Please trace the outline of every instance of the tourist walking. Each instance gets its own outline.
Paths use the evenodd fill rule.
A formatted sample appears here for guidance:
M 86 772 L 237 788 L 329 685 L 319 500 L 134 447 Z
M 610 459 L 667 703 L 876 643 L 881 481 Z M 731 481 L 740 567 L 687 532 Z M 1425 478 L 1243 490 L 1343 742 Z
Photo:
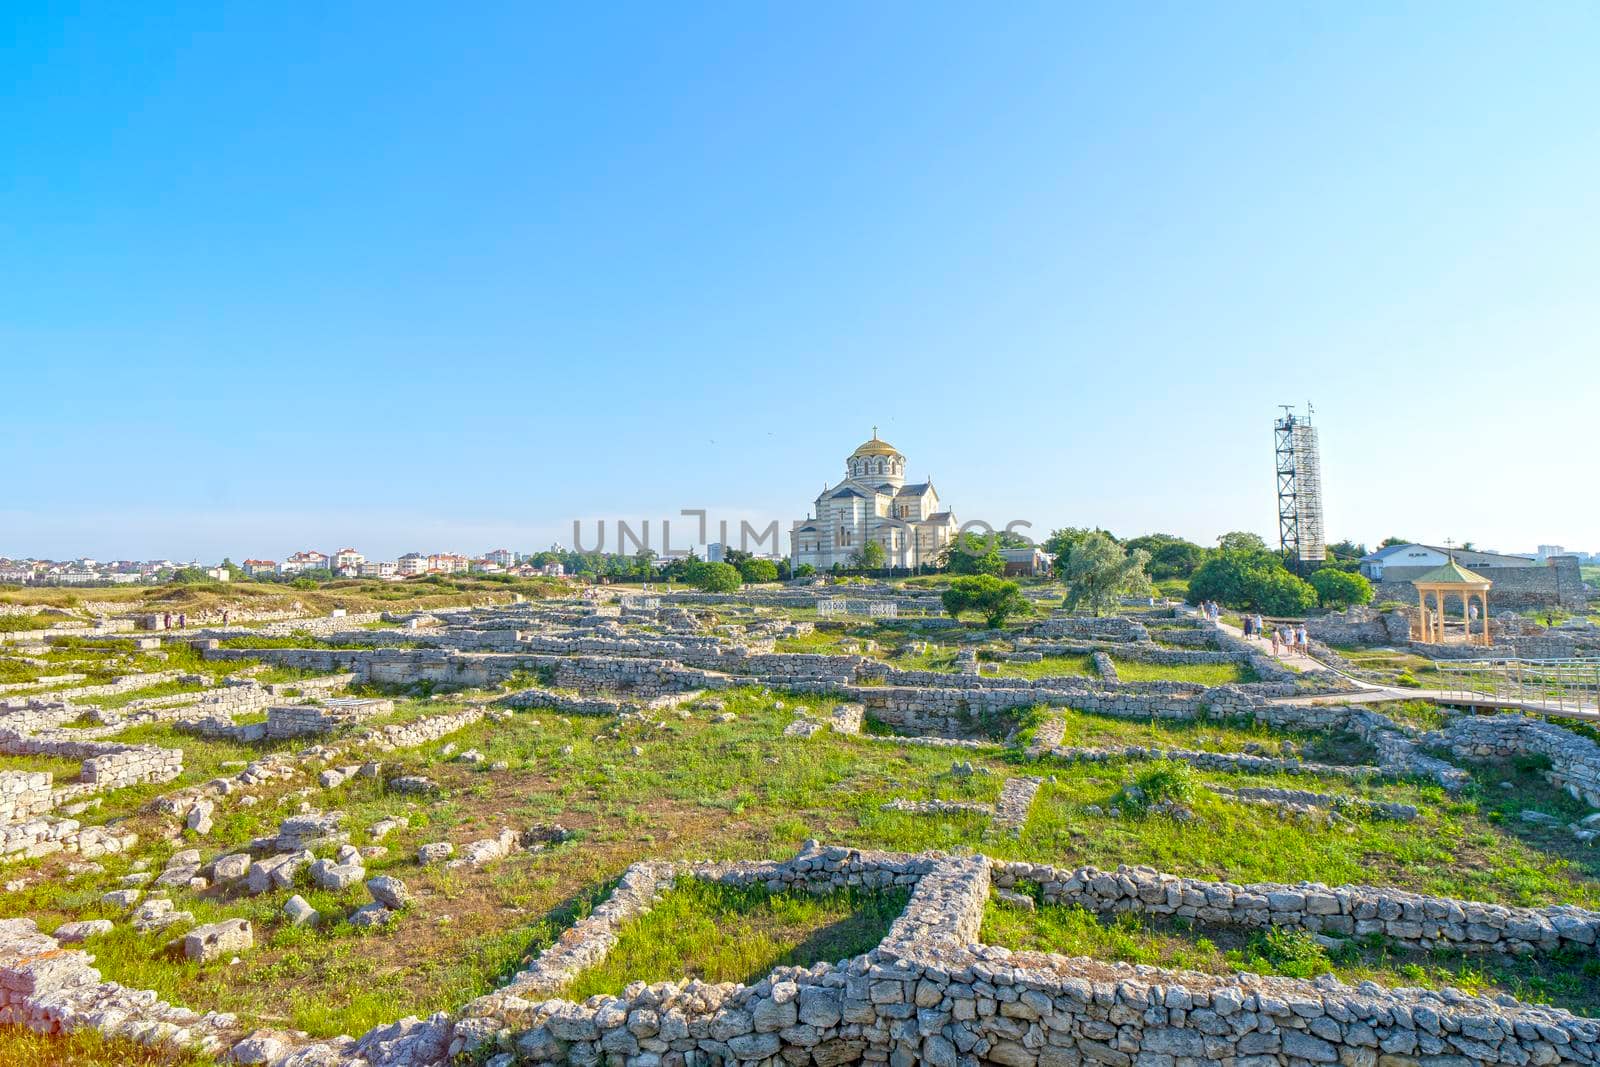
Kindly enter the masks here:
M 180 613 L 178 617 L 178 627 L 180 630 L 186 627 L 186 613 Z
M 1308 654 L 1309 644 L 1308 634 L 1305 626 L 1302 622 L 1299 626 L 1296 632 L 1296 639 L 1299 650 L 1303 654 Z
M 1280 632 L 1276 627 L 1271 631 L 1270 638 L 1272 655 L 1275 657 L 1279 655 L 1280 649 Z
M 163 613 L 163 629 L 172 629 L 172 617 L 170 612 Z

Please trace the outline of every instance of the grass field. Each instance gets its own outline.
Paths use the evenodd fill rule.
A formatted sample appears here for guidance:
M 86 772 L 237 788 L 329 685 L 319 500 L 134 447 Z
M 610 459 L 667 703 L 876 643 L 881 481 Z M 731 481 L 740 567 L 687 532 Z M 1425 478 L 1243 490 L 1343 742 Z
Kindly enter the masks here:
M 907 891 L 879 892 L 848 890 L 822 896 L 805 893 L 771 893 L 759 887 L 732 887 L 684 877 L 647 913 L 624 926 L 614 947 L 603 962 L 578 976 L 563 994 L 577 1001 L 597 993 L 617 994 L 631 981 L 651 982 L 695 976 L 707 981 L 755 983 L 778 965 L 806 966 L 819 961 L 837 961 L 864 953 L 880 942 L 908 899 Z
M 611 722 L 527 712 L 506 725 L 480 723 L 446 739 L 511 765 L 502 773 L 443 758 L 438 744 L 385 756 L 387 774 L 426 773 L 447 791 L 433 802 L 387 794 L 380 783 L 362 778 L 316 796 L 317 806 L 344 810 L 355 841 L 379 817 L 405 813 L 413 826 L 390 836 L 387 856 L 369 862 L 369 873 L 396 873 L 411 885 L 418 900 L 396 929 L 362 934 L 337 921 L 315 931 L 285 927 L 277 913 L 287 892 L 233 900 L 214 892 L 176 895 L 199 922 L 239 914 L 256 922 L 260 947 L 236 967 L 198 967 L 168 959 L 154 940 L 122 931 L 94 947 L 106 975 L 200 1009 L 236 1010 L 265 1024 L 289 1024 L 319 1033 L 358 1032 L 380 1021 L 447 1008 L 482 992 L 552 939 L 579 909 L 635 858 L 783 858 L 808 836 L 852 846 L 915 850 L 964 846 L 1057 865 L 1147 863 L 1180 873 L 1243 880 L 1370 882 L 1513 903 L 1600 903 L 1600 860 L 1566 836 L 1524 823 L 1507 813 L 1534 806 L 1569 818 L 1576 805 L 1532 774 L 1480 797 L 1450 800 L 1434 787 L 1399 782 L 1367 787 L 1297 778 L 1281 784 L 1409 800 L 1426 808 L 1417 824 L 1358 823 L 1348 832 L 1287 823 L 1271 812 L 1201 796 L 1197 823 L 1090 815 L 1088 804 L 1107 805 L 1136 767 L 1040 763 L 1025 770 L 1050 776 L 1019 839 L 985 840 L 988 819 L 979 815 L 928 816 L 878 810 L 893 797 L 988 800 L 1018 765 L 1003 751 L 958 754 L 991 772 L 963 780 L 949 775 L 952 753 L 824 734 L 803 741 L 780 736 L 793 714 L 772 707 L 809 698 L 737 690 L 723 696 L 737 721 L 717 724 L 703 715 L 656 730 L 628 726 L 613 738 Z M 107 857 L 105 878 L 58 878 L 0 898 L 0 913 L 34 916 L 45 930 L 66 919 L 110 914 L 98 901 L 106 881 L 198 840 L 161 841 L 136 805 L 169 787 L 139 786 L 107 795 L 108 810 L 128 813 L 145 840 L 131 856 Z M 579 833 L 575 843 L 468 873 L 416 867 L 413 850 L 428 840 L 466 842 L 511 826 L 558 821 Z M 200 781 L 261 748 L 184 738 L 159 725 L 130 730 L 128 739 L 184 746 L 186 781 Z M 269 833 L 285 812 L 274 798 L 291 796 L 300 784 L 274 786 L 255 809 L 224 803 L 206 849 Z M 1182 743 L 1245 744 L 1252 732 L 1210 725 L 1162 734 Z M 301 888 L 313 905 L 341 915 L 359 899 Z M 1105 729 L 1124 737 L 1162 727 L 1107 719 Z M 1232 786 L 1259 781 L 1251 776 L 1204 775 Z M 406 712 L 445 711 L 444 702 L 414 702 Z
M 217 888 L 171 894 L 199 923 L 240 916 L 254 923 L 258 946 L 237 965 L 188 963 L 163 948 L 171 933 L 138 935 L 124 925 L 88 946 L 105 976 L 198 1010 L 238 1011 L 247 1025 L 295 1027 L 324 1037 L 454 1007 L 495 987 L 595 906 L 629 863 L 641 860 L 787 858 L 807 837 L 846 846 L 900 850 L 965 849 L 1060 866 L 1148 863 L 1175 873 L 1230 880 L 1377 884 L 1506 903 L 1600 905 L 1600 851 L 1579 845 L 1565 829 L 1524 823 L 1521 810 L 1543 810 L 1565 824 L 1586 810 L 1531 769 L 1483 767 L 1462 796 L 1422 782 L 1200 773 L 1192 823 L 1108 812 L 1118 794 L 1150 765 L 1029 760 L 1016 748 L 944 750 L 823 732 L 809 739 L 783 736 L 797 703 L 825 713 L 834 701 L 821 696 L 744 688 L 718 692 L 732 722 L 696 707 L 684 718 L 611 720 L 525 709 L 504 723 L 485 720 L 418 749 L 384 752 L 381 779 L 356 778 L 327 791 L 313 788 L 320 762 L 255 790 L 256 806 L 223 797 L 210 835 L 166 837 L 169 821 L 146 809 L 155 797 L 232 771 L 270 751 L 306 751 L 310 743 L 245 744 L 189 737 L 163 722 L 128 728 L 116 740 L 184 749 L 184 770 L 178 781 L 105 792 L 93 820 L 120 819 L 141 838 L 132 853 L 102 858 L 104 874 L 71 874 L 65 854 L 8 865 L 6 877 L 30 883 L 0 897 L 0 916 L 30 916 L 47 932 L 66 919 L 118 917 L 99 897 L 138 864 L 157 871 L 174 851 L 193 846 L 211 857 L 267 834 L 303 804 L 343 812 L 353 843 L 370 845 L 368 828 L 380 818 L 404 815 L 411 825 L 390 835 L 367 869 L 404 878 L 415 900 L 393 927 L 361 932 L 343 920 L 365 893 L 294 888 L 328 917 L 318 928 L 289 927 L 280 915 L 288 890 L 248 898 Z M 743 981 L 784 960 L 839 959 L 874 944 L 899 907 L 893 895 L 798 899 L 684 883 L 628 928 L 613 957 L 575 982 L 572 993 L 615 991 L 628 981 L 690 974 Z M 1033 710 L 1024 722 L 1060 716 L 1067 746 L 1150 746 L 1276 752 L 1286 740 L 1310 761 L 1371 763 L 1371 748 L 1347 735 L 1275 731 L 1244 723 L 1120 719 L 1067 709 Z M 1169 961 L 1211 969 L 1235 966 L 1268 948 L 1160 928 L 1113 930 L 1089 917 L 1042 913 L 1031 927 L 1012 913 L 989 915 L 997 943 Z M 1395 982 L 1421 968 L 1422 980 L 1518 991 L 1581 1007 L 1589 1003 L 1552 962 L 1476 975 L 1476 961 L 1413 960 L 1370 946 L 1335 965 Z M 1361 821 L 1333 828 L 1284 819 L 1274 811 L 1227 801 L 1207 786 L 1269 784 L 1413 803 L 1423 811 L 1414 824 Z M 468 871 L 418 866 L 416 847 L 432 841 L 465 842 L 552 821 L 575 832 L 572 842 Z M 1019 836 L 990 836 L 987 814 L 922 815 L 881 809 L 893 799 L 993 802 L 1008 775 L 1047 778 Z M 252 663 L 206 661 L 182 643 L 167 644 L 165 655 L 71 643 L 48 653 L 49 661 L 95 673 L 177 669 L 220 675 Z M 906 628 L 869 624 L 792 639 L 791 651 L 825 651 L 869 639 L 890 663 L 951 664 L 966 631 L 942 632 L 913 657 Z M 431 700 L 402 694 L 380 724 L 445 713 L 491 693 L 469 692 Z M 0 769 L 49 769 L 64 781 L 77 774 L 77 760 L 0 756 Z M 442 787 L 437 799 L 389 793 L 384 779 L 423 773 Z M 0 1042 L 0 1064 L 39 1062 L 30 1041 Z M 1181 666 L 1151 671 L 1165 681 L 1241 676 Z M 1431 705 L 1393 704 L 1393 713 L 1419 725 L 1437 725 Z M 1041 675 L 1093 672 L 1086 655 L 1041 665 Z M 477 766 L 446 755 L 446 744 L 484 754 Z M 256 677 L 289 682 L 305 674 L 272 667 Z M 74 1048 L 74 1063 L 117 1052 Z M 1277 945 L 1278 967 L 1301 965 Z M 954 762 L 972 762 L 976 774 L 952 774 Z M 1125 680 L 1143 665 L 1118 662 Z

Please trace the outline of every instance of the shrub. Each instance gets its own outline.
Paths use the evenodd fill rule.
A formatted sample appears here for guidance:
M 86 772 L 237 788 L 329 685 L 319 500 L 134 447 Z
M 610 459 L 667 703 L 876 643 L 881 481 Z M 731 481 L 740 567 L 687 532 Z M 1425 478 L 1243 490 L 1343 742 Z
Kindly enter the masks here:
M 1370 582 L 1364 575 L 1322 567 L 1311 576 L 1310 583 L 1316 592 L 1319 604 L 1324 608 L 1337 609 L 1349 607 L 1353 605 L 1370 603 L 1373 597 L 1373 590 Z
M 1136 780 L 1143 793 L 1148 804 L 1166 803 L 1192 803 L 1197 791 L 1197 776 L 1191 764 L 1179 761 L 1161 761 L 1155 764 Z
M 1272 927 L 1253 934 L 1243 951 L 1248 969 L 1304 979 L 1311 978 L 1331 970 L 1332 964 L 1325 949 L 1315 940 L 1312 934 L 1302 929 L 1287 927 Z
M 955 578 L 941 595 L 942 606 L 953 617 L 959 619 L 964 612 L 974 612 L 982 615 L 990 628 L 999 628 L 1012 615 L 1031 615 L 1034 609 L 1022 595 L 1016 582 L 1003 580 L 989 575 L 978 575 Z

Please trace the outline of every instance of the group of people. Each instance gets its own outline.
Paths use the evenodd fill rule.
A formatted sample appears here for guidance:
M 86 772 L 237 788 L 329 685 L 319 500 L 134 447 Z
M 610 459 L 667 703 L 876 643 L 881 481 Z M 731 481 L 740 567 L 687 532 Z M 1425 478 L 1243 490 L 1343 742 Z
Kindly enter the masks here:
M 1203 601 L 1197 607 L 1202 616 L 1213 623 L 1218 622 L 1221 612 L 1221 605 L 1213 601 Z
M 163 614 L 163 629 L 173 629 L 174 619 L 172 612 L 168 612 Z M 186 613 L 180 613 L 177 617 L 177 628 L 181 629 L 186 626 Z
M 1306 627 L 1302 622 L 1299 626 L 1284 624 L 1269 628 L 1263 618 L 1259 613 L 1245 615 L 1243 619 L 1243 631 L 1246 637 L 1264 637 L 1270 641 L 1273 655 L 1277 655 L 1282 651 L 1309 654 L 1309 639 Z

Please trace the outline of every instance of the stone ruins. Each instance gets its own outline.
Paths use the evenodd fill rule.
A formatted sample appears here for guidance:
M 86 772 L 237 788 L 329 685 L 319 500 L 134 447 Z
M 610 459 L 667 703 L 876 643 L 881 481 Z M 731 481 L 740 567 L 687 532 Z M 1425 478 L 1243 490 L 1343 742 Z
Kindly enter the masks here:
M 1178 762 L 1204 775 L 1298 776 L 1293 785 L 1204 783 L 1226 802 L 1313 820 L 1418 820 L 1418 806 L 1324 790 L 1418 781 L 1448 798 L 1470 789 L 1469 767 L 1525 759 L 1577 802 L 1600 808 L 1600 744 L 1558 724 L 1522 715 L 1446 714 L 1429 730 L 1355 700 L 1352 682 L 1334 671 L 1295 671 L 1181 608 L 1094 619 L 1054 612 L 1023 628 L 953 649 L 950 669 L 894 666 L 863 638 L 846 651 L 782 651 L 778 642 L 867 621 L 931 638 L 955 629 L 930 592 L 861 584 L 845 600 L 809 585 L 720 596 L 673 592 L 595 604 L 564 600 L 442 612 L 290 619 L 183 634 L 221 678 L 149 671 L 91 685 L 72 671 L 0 694 L 0 856 L 25 873 L 62 852 L 80 865 L 140 846 L 124 815 L 94 819 L 121 796 L 175 843 L 163 859 L 94 890 L 109 917 L 49 924 L 24 916 L 0 919 L 0 1021 L 49 1034 L 80 1030 L 270 1067 L 555 1063 L 680 1067 L 719 1064 L 1065 1067 L 1593 1065 L 1600 1062 L 1600 1021 L 1499 995 L 1239 973 L 1220 975 L 1001 948 L 981 941 L 986 906 L 1066 906 L 1237 930 L 1291 929 L 1331 938 L 1380 937 L 1405 950 L 1591 961 L 1600 949 L 1600 913 L 1573 906 L 1511 907 L 1374 886 L 1214 882 L 1131 865 L 1109 871 L 1002 859 L 1063 767 Z M 782 745 L 817 745 L 819 735 L 840 734 L 852 745 L 949 748 L 952 799 L 912 793 L 883 802 L 880 809 L 922 817 L 977 816 L 987 828 L 980 848 L 906 853 L 807 843 L 788 860 L 631 863 L 608 894 L 492 991 L 430 1017 L 396 1019 L 360 1035 L 325 1039 L 189 1009 L 107 979 L 95 965 L 94 942 L 123 925 L 164 938 L 173 957 L 219 968 L 259 951 L 272 934 L 239 914 L 196 924 L 198 906 L 260 898 L 297 937 L 346 921 L 365 937 L 407 938 L 418 898 L 397 871 L 461 876 L 584 840 L 557 824 L 505 825 L 406 845 L 403 857 L 384 844 L 440 799 L 441 786 L 402 758 L 421 750 L 492 775 L 506 770 L 451 734 L 480 725 L 537 727 L 536 715 L 585 717 L 644 732 L 672 720 L 735 721 L 730 692 L 781 693 Z M 615 948 L 620 932 L 685 879 L 771 891 L 902 890 L 910 899 L 877 947 L 850 959 L 777 969 L 751 984 L 669 980 L 573 1002 L 562 992 Z M 1371 763 L 1310 761 L 1291 743 L 1238 751 L 1154 744 L 1066 745 L 1065 714 L 1156 724 L 1240 723 L 1265 731 L 1348 735 L 1367 747 Z M 245 746 L 252 757 L 186 776 L 184 749 L 140 741 L 162 725 L 191 741 Z M 1240 680 L 1218 685 L 1125 679 L 1132 665 L 1232 669 Z M 368 781 L 395 801 L 382 820 L 351 820 L 339 792 Z M 229 814 L 275 804 L 265 837 L 229 831 Z M 1093 673 L 1048 675 L 1043 664 L 1083 656 Z M 255 663 L 305 675 L 296 682 L 261 684 Z M 47 647 L 53 632 L 7 636 L 17 648 Z M 123 696 L 166 682 L 182 691 L 140 700 Z M 990 755 L 1007 760 L 1003 775 L 971 763 Z M 400 700 L 431 701 L 421 713 L 397 714 Z

